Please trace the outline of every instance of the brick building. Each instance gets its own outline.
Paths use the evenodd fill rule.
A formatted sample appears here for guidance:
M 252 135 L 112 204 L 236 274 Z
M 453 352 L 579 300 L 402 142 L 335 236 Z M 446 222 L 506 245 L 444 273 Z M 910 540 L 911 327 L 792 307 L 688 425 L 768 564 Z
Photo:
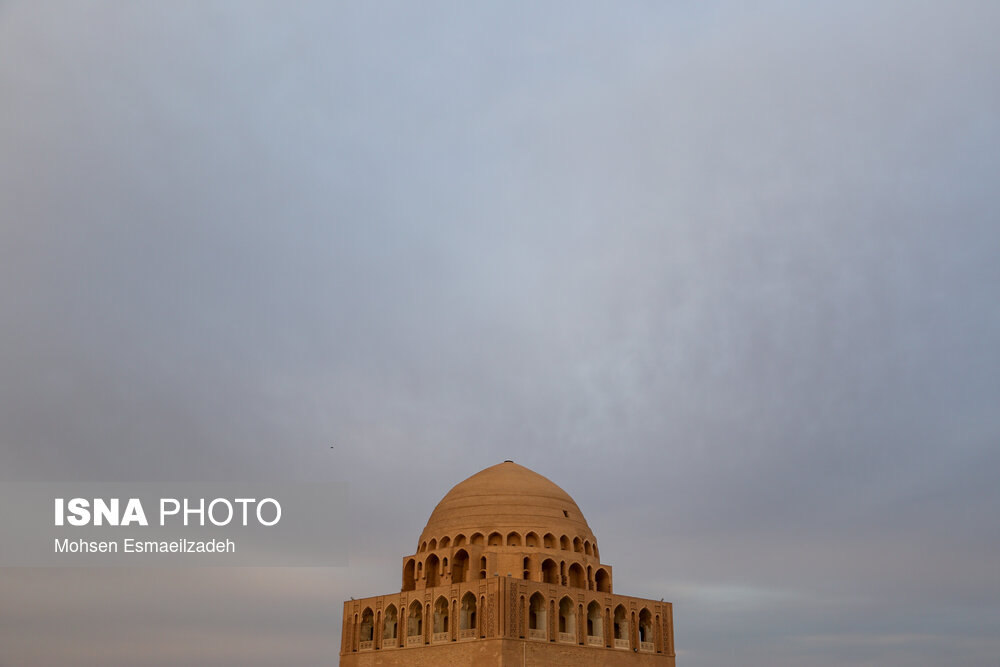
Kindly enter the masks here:
M 469 665 L 474 667 L 535 666 L 611 667 L 619 665 L 661 667 L 675 666 L 672 603 L 615 594 L 611 566 L 601 562 L 597 542 L 578 506 L 566 492 L 543 476 L 510 461 L 484 469 L 456 486 L 435 507 L 418 541 L 416 553 L 403 558 L 401 592 L 345 602 L 340 664 L 344 667 Z

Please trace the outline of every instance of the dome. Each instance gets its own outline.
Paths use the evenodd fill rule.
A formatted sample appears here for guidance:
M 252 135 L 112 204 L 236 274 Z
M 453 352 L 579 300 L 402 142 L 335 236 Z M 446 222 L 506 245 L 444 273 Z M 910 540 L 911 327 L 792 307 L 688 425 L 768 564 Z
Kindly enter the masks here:
M 576 537 L 592 542 L 596 540 L 577 504 L 564 490 L 545 477 L 511 461 L 506 461 L 481 471 L 461 482 L 451 489 L 434 509 L 420 537 L 420 541 L 462 534 L 469 536 L 477 532 L 486 535 L 494 531 L 504 534 L 509 531 L 551 533 L 557 537 L 566 536 L 571 540 Z

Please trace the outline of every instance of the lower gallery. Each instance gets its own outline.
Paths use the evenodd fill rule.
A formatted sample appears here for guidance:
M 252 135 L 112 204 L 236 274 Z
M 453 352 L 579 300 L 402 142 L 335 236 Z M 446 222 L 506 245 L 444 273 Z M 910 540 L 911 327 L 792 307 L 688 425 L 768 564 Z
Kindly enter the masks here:
M 601 563 L 596 539 L 574 500 L 553 482 L 524 467 L 508 461 L 479 472 L 453 488 L 435 508 L 420 537 L 415 554 L 403 558 L 401 592 L 345 601 L 340 660 L 341 667 L 470 665 L 474 667 L 541 666 L 605 667 L 617 665 L 671 667 L 675 666 L 672 603 L 615 594 L 612 585 L 612 566 Z

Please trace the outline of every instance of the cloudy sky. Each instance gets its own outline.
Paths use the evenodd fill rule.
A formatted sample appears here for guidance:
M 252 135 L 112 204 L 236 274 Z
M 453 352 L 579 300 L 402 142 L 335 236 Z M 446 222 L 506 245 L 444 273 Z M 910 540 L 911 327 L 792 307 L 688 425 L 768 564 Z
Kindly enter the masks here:
M 679 666 L 995 665 L 1000 649 L 1000 484 L 1000 92 L 999 5 L 993 2 L 537 3 L 7 2 L 0 2 L 0 481 L 353 480 L 351 566 L 319 569 L 0 569 L 0 666 L 313 666 L 337 661 L 342 599 L 398 591 L 401 567 L 435 504 L 455 482 L 509 457 L 549 477 L 577 499 L 616 574 L 615 592 L 674 601 Z

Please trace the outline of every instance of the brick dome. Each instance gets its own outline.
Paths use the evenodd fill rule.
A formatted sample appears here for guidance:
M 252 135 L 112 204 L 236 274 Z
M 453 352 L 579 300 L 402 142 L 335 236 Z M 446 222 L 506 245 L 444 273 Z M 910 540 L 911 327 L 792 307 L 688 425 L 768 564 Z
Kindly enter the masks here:
M 570 541 L 578 538 L 596 545 L 596 540 L 577 504 L 563 489 L 542 475 L 511 461 L 506 461 L 480 471 L 453 487 L 435 507 L 420 537 L 420 543 L 445 536 L 499 533 L 505 535 L 512 531 L 522 534 L 535 533 L 541 534 L 550 533 L 558 537 L 566 535 Z

